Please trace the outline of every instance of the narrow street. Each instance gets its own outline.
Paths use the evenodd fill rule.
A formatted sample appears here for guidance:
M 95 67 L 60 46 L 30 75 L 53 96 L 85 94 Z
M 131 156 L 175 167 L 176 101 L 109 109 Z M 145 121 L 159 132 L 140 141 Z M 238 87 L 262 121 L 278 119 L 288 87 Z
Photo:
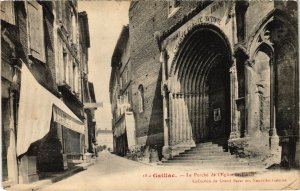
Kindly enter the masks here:
M 204 167 L 194 167 L 150 165 L 144 164 L 126 159 L 109 153 L 100 153 L 95 164 L 84 171 L 76 174 L 64 180 L 45 187 L 41 189 L 42 191 L 77 190 L 101 190 L 128 189 L 132 190 L 149 189 L 207 189 L 212 188 L 217 189 L 232 188 L 241 189 L 245 186 L 248 188 L 256 189 L 269 188 L 267 189 L 284 188 L 288 185 L 292 188 L 299 185 L 299 180 L 287 180 L 286 177 L 296 177 L 297 171 L 280 171 L 276 172 L 272 171 L 260 170 L 255 171 L 246 169 L 237 171 L 229 171 L 218 169 L 210 170 Z M 261 184 L 250 184 L 254 182 L 258 182 Z
M 86 170 L 70 177 L 66 179 L 44 188 L 41 190 L 47 190 L 51 191 L 56 190 L 99 190 L 105 188 L 118 189 L 125 187 L 121 184 L 130 185 L 128 182 L 132 177 L 141 177 L 144 170 L 148 168 L 153 169 L 154 167 L 126 159 L 112 154 L 108 152 L 104 153 L 102 151 L 97 159 L 95 164 L 91 166 Z

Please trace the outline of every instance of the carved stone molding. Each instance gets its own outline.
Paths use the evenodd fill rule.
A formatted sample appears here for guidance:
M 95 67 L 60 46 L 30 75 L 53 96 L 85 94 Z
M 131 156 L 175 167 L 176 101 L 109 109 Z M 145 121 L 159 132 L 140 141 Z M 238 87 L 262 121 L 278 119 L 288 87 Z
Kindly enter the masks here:
M 247 49 L 244 43 L 239 43 L 235 45 L 234 48 L 234 52 L 233 56 L 236 58 L 240 58 L 247 59 L 249 58 L 249 56 L 247 52 Z
M 247 66 L 252 67 L 255 65 L 255 60 L 250 60 L 248 59 L 245 63 Z

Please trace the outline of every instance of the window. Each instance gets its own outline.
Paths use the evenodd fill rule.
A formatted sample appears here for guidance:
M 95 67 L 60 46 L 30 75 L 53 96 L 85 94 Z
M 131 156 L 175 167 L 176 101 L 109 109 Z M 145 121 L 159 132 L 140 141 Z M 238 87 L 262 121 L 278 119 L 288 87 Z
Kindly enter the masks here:
M 65 79 L 64 78 L 65 73 L 64 72 L 65 68 L 64 67 L 65 60 L 66 60 L 64 51 L 63 47 L 62 43 L 63 44 L 62 40 L 59 38 L 57 38 L 56 52 L 56 55 L 59 55 L 55 57 L 56 59 L 56 68 L 57 66 L 56 73 L 56 79 L 58 84 L 62 84 Z
M 65 82 L 66 84 L 68 80 L 67 81 L 68 77 L 68 57 L 66 56 L 68 56 L 66 52 L 65 51 L 64 49 L 63 54 L 63 79 Z
M 72 11 L 71 15 L 72 19 L 72 43 L 75 44 L 76 44 L 77 34 L 76 27 L 77 29 L 76 24 L 76 18 L 74 13 Z
M 14 9 L 14 5 L 12 1 L 4 1 L 6 2 L 1 2 L 1 20 L 3 20 L 9 23 L 14 25 L 15 23 Z
M 144 110 L 144 89 L 142 85 L 141 84 L 138 88 L 138 102 L 139 106 L 138 104 L 139 108 L 139 111 L 141 114 Z
M 29 33 L 30 51 L 31 55 L 42 62 L 45 62 L 45 47 L 44 36 L 43 15 L 43 9 L 41 5 L 38 2 L 34 1 L 27 1 L 28 9 L 28 23 Z
M 76 64 L 74 64 L 73 67 L 73 74 L 74 76 L 73 81 L 73 85 L 74 89 L 73 89 L 75 93 L 78 93 L 78 68 Z

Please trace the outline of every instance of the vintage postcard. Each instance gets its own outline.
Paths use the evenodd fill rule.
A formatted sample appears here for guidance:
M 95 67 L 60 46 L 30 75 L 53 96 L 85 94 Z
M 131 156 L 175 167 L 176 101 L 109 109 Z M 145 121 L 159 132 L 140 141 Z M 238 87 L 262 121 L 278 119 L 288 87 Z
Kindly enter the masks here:
M 205 0 L 109 1 L 104 0 L 84 1 L 76 0 L 56 1 L 25 0 L 21 1 L 1 1 L 1 92 L 2 190 L 40 190 L 45 191 L 62 190 L 266 190 L 300 190 L 299 88 L 298 1 L 289 0 Z

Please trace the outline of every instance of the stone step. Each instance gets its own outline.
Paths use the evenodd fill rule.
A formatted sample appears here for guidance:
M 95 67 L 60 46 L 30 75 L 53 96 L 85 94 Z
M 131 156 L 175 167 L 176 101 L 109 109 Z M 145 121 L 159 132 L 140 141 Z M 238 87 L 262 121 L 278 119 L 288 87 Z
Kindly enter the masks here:
M 231 166 L 243 166 L 245 169 L 251 166 L 256 167 L 260 167 L 261 169 L 261 165 L 260 164 L 259 166 L 257 162 L 250 162 L 232 161 L 225 161 L 221 162 L 213 161 L 200 161 L 194 160 L 196 161 L 188 160 L 168 160 L 170 161 L 165 161 L 162 163 L 160 164 L 177 164 L 191 166 L 203 165 L 210 166 L 226 166 L 229 170 Z
M 244 171 L 242 172 L 248 171 L 252 169 L 262 169 L 262 167 L 260 166 L 250 165 L 240 164 L 228 165 L 210 164 L 206 164 L 188 163 L 161 163 L 157 165 L 160 165 L 165 166 L 188 167 L 203 167 L 203 169 L 211 168 L 214 169 L 235 170 L 239 169 Z
M 187 150 L 189 151 L 185 151 L 185 152 L 181 154 L 187 153 L 185 154 L 199 154 L 203 155 L 218 154 L 222 154 L 220 155 L 224 154 L 225 155 L 230 154 L 230 153 L 222 151 L 223 150 L 203 150 L 205 151 L 199 150 Z
M 232 162 L 226 162 L 222 163 L 210 162 L 193 161 L 174 161 L 170 162 L 165 162 L 161 164 L 165 164 L 167 165 L 172 164 L 179 164 L 185 166 L 203 166 L 201 165 L 209 167 L 214 166 L 219 167 L 223 166 L 225 167 L 238 166 L 244 167 L 245 169 L 249 167 L 250 166 L 257 166 L 254 164 L 248 163 Z
M 192 166 L 214 168 L 223 169 L 242 169 L 257 168 L 259 163 L 237 158 L 229 152 L 225 152 L 221 146 L 212 142 L 201 143 L 196 145 L 196 147 L 191 148 L 188 150 L 184 151 L 177 156 L 173 158 L 163 162 L 159 165 L 180 166 Z
M 215 163 L 230 162 L 238 162 L 240 161 L 235 161 L 231 158 L 227 158 L 213 159 L 196 158 L 192 158 L 188 157 L 189 158 L 184 158 L 180 157 L 182 158 L 175 158 L 168 161 L 173 161 L 195 161 L 206 162 L 211 163 L 209 162 Z
M 211 143 L 213 142 L 203 142 L 205 143 L 200 143 L 196 144 L 196 147 L 201 147 L 214 146 L 219 146 L 216 144 Z
M 192 151 L 218 151 L 223 152 L 223 148 L 221 147 L 206 147 L 200 148 L 202 147 L 198 147 L 190 149 Z
M 227 164 L 225 165 L 234 164 L 246 164 L 248 163 L 238 161 L 236 160 L 229 159 L 217 160 L 201 160 L 197 159 L 199 160 L 185 159 L 172 159 L 164 162 L 165 163 L 169 163 L 167 162 L 174 163 L 197 163 L 202 164 L 200 163 L 204 164 L 202 163 L 209 164 L 221 164 L 223 165 Z
M 209 156 L 201 155 L 180 155 L 182 156 L 177 156 L 172 159 L 191 159 L 196 160 L 194 159 L 203 160 L 221 160 L 225 158 L 226 159 L 230 159 L 235 160 L 236 158 L 234 156 L 230 155 L 221 156 L 219 155 L 220 156 L 216 155 Z

